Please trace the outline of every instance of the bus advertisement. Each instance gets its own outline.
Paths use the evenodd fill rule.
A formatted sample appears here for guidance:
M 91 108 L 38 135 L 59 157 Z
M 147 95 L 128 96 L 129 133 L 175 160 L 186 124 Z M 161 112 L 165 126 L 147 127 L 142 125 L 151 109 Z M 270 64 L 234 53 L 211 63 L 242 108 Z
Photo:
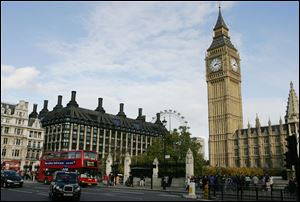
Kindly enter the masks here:
M 97 153 L 93 151 L 77 150 L 75 151 L 50 152 L 49 152 L 42 155 L 40 162 L 39 174 L 38 179 L 40 182 L 44 182 L 45 184 L 49 184 L 53 180 L 53 176 L 52 176 L 55 171 L 63 170 L 67 170 L 71 172 L 77 172 L 79 175 L 80 185 L 96 185 L 98 184 L 97 180 L 98 166 Z

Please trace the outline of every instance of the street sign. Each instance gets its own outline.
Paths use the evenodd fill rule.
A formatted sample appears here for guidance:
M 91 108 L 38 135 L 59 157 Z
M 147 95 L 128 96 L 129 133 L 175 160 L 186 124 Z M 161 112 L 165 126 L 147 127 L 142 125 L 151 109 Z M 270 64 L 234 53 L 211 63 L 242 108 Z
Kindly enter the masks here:
M 170 155 L 165 155 L 165 159 L 169 159 L 170 157 Z

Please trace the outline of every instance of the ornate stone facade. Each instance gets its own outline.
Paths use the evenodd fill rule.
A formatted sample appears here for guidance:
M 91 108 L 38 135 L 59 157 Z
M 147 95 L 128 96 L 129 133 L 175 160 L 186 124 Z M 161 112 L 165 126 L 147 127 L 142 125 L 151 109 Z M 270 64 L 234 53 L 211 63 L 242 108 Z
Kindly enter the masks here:
M 289 135 L 296 135 L 299 139 L 299 107 L 298 98 L 294 90 L 292 82 L 291 84 L 284 124 L 280 118 L 278 125 L 272 125 L 269 120 L 268 126 L 261 126 L 257 115 L 255 127 L 251 127 L 249 123 L 247 128 L 243 130 L 243 118 L 242 111 L 240 57 L 237 50 L 230 41 L 229 30 L 225 23 L 219 9 L 219 14 L 217 22 L 214 28 L 214 34 L 213 41 L 206 54 L 206 75 L 208 91 L 208 108 L 209 130 L 209 158 L 211 166 L 232 167 L 251 167 L 274 168 L 282 168 L 284 159 L 284 154 L 286 151 L 286 143 L 285 138 Z
M 208 108 L 209 130 L 209 156 L 210 164 L 214 166 L 232 166 L 233 164 L 231 158 L 232 154 L 230 151 L 230 145 L 227 138 L 234 133 L 238 127 L 242 127 L 243 123 L 242 109 L 241 88 L 240 61 L 239 55 L 236 49 L 230 41 L 228 29 L 223 19 L 220 10 L 219 12 L 219 16 L 216 24 L 214 28 L 214 34 L 213 41 L 206 54 L 206 74 L 208 94 Z M 235 68 L 232 65 L 234 60 Z
M 12 169 L 23 170 L 25 164 L 31 165 L 32 170 L 35 170 L 34 166 L 39 165 L 39 158 L 41 154 L 42 150 L 43 141 L 44 135 L 44 131 L 37 116 L 34 116 L 34 110 L 28 117 L 28 103 L 22 100 L 17 104 L 13 104 L 1 103 L 1 163 L 6 162 L 12 162 L 19 168 L 9 168 Z M 36 104 L 34 108 L 36 109 Z

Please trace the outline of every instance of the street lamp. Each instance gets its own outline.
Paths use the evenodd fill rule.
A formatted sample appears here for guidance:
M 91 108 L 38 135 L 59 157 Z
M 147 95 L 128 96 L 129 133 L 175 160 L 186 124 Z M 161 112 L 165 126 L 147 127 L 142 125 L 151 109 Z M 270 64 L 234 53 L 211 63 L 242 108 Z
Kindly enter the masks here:
M 166 190 L 165 173 L 166 175 L 166 165 L 165 161 L 166 155 L 165 136 L 167 134 L 163 134 L 163 156 L 164 154 L 163 158 L 164 166 L 164 170 L 162 178 L 163 180 L 162 185 L 163 183 L 163 189 Z M 164 126 L 165 127 L 167 122 L 164 117 L 164 121 L 163 119 L 162 123 Z

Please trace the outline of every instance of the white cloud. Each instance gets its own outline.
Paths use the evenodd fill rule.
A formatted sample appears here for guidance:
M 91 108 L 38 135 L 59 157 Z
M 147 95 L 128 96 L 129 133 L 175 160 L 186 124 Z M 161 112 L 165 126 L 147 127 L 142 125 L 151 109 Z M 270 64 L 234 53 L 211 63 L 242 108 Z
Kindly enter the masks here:
M 97 108 L 97 98 L 102 96 L 104 107 L 107 113 L 117 114 L 119 110 L 119 103 L 124 102 L 127 116 L 134 119 L 137 115 L 138 108 L 143 108 L 143 113 L 150 122 L 157 112 L 167 109 L 172 109 L 181 113 L 188 122 L 193 136 L 202 136 L 208 139 L 207 88 L 205 76 L 205 53 L 212 40 L 212 31 L 214 24 L 211 25 L 211 32 L 207 32 L 205 24 L 209 18 L 217 19 L 217 2 L 92 2 L 91 11 L 83 20 L 86 36 L 73 43 L 48 38 L 39 46 L 56 56 L 58 60 L 44 68 L 43 72 L 39 73 L 35 67 L 28 67 L 18 68 L 1 65 L 1 90 L 22 89 L 29 86 L 34 86 L 40 100 L 49 99 L 49 110 L 56 105 L 58 95 L 63 95 L 63 104 L 65 105 L 69 102 L 72 89 L 78 92 L 76 98 L 80 107 L 92 109 Z M 266 99 L 244 99 L 245 95 L 250 91 L 242 86 L 244 121 L 244 127 L 248 118 L 251 124 L 254 123 L 256 111 L 261 119 L 262 125 L 266 124 L 269 115 L 273 124 L 278 123 L 279 116 L 284 112 L 286 106 L 282 104 L 282 100 Z M 231 41 L 241 51 L 242 65 L 242 74 L 255 68 L 260 68 L 257 63 L 265 60 L 265 54 L 259 53 L 248 53 L 243 43 L 244 39 L 242 34 L 230 28 Z M 257 74 L 257 80 L 263 80 L 277 87 L 283 83 L 278 81 L 274 83 L 274 79 L 266 80 L 264 74 Z M 222 10 L 230 9 L 236 2 L 222 2 Z M 270 72 L 269 76 L 281 78 L 276 72 Z M 242 81 L 247 83 L 246 78 L 242 75 Z M 35 79 L 38 74 L 40 79 Z M 278 112 L 278 107 L 283 107 Z M 206 153 L 209 146 L 206 145 Z M 38 105 L 42 107 L 42 102 Z
M 38 75 L 39 75 L 39 71 L 34 67 L 23 67 L 17 68 L 12 66 L 6 65 L 2 65 L 1 63 L 1 90 L 8 90 L 23 89 L 27 89 L 32 86 L 35 85 L 35 81 Z

